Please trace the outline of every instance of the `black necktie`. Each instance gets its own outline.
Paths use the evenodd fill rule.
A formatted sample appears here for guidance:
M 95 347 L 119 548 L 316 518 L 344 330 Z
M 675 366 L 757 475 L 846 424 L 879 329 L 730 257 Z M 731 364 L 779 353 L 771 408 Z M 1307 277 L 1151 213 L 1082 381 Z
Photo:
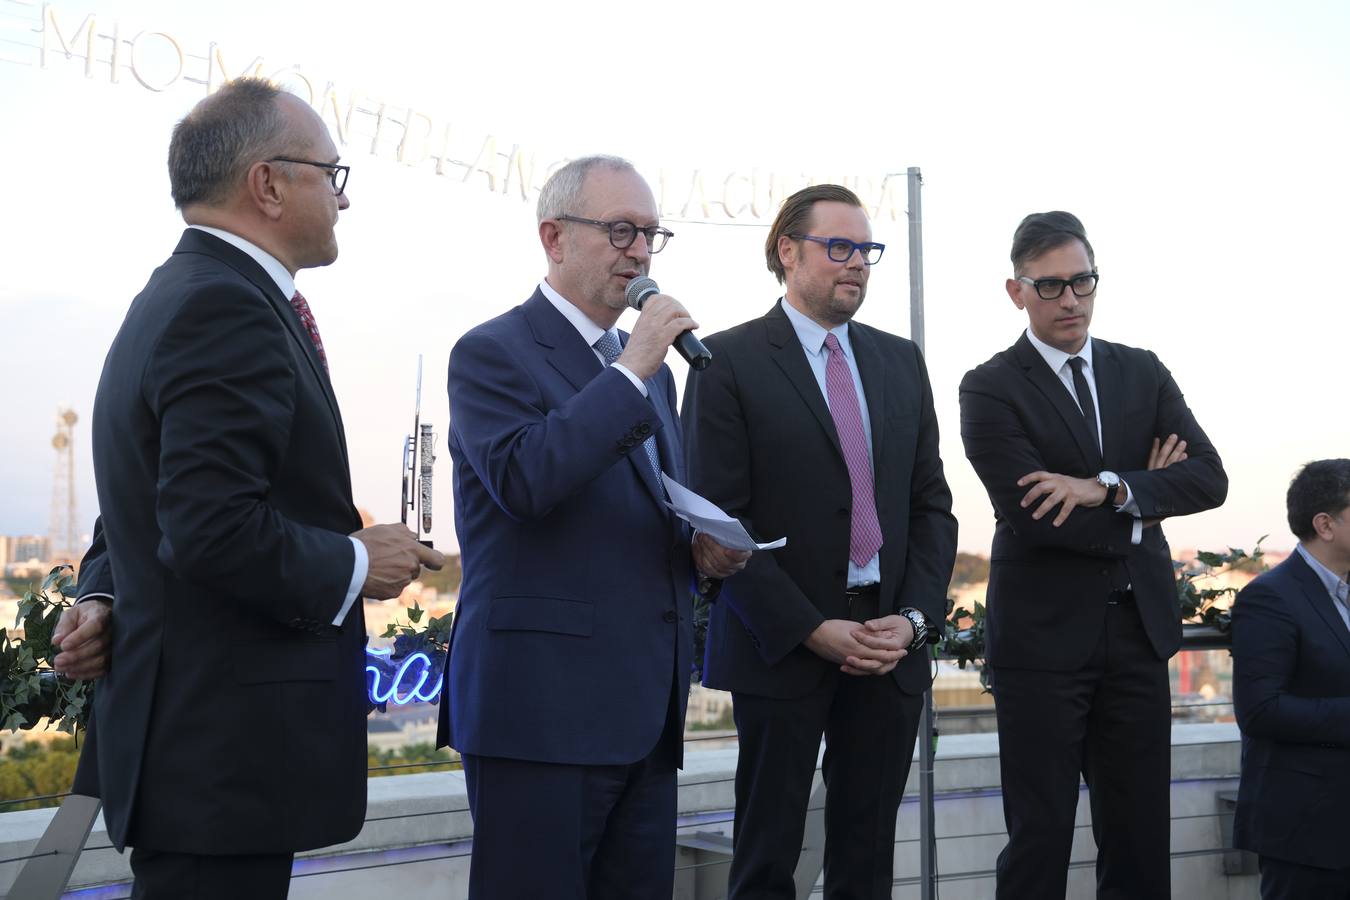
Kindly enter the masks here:
M 1084 361 L 1081 357 L 1072 357 L 1068 361 L 1072 369 L 1073 380 L 1075 392 L 1079 405 L 1094 441 L 1100 452 L 1101 444 L 1097 423 L 1096 411 L 1091 392 L 1083 371 Z

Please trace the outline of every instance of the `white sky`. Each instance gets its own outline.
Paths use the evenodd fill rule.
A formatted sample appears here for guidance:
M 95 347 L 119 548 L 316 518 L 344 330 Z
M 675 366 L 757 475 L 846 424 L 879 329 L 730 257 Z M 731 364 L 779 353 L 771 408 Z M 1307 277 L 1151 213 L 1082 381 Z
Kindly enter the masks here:
M 1224 459 L 1233 485 L 1224 509 L 1167 523 L 1173 547 L 1292 543 L 1283 521 L 1283 490 L 1302 461 L 1350 453 L 1346 408 L 1350 314 L 1342 277 L 1350 142 L 1350 6 L 1337 2 L 936 3 L 575 3 L 551 10 L 534 3 L 345 5 L 247 0 L 201 7 L 163 0 L 55 2 L 67 38 L 91 12 L 102 32 L 166 31 L 193 54 L 216 42 L 233 68 L 262 55 L 268 72 L 297 63 L 309 77 L 420 109 L 454 129 L 454 156 L 471 157 L 486 134 L 539 151 L 539 163 L 595 151 L 627 155 L 646 173 L 706 171 L 712 196 L 727 171 L 877 176 L 922 167 L 927 351 L 963 549 L 987 553 L 993 522 L 988 500 L 960 449 L 956 389 L 963 372 L 1012 343 L 1026 323 L 1002 291 L 1012 230 L 1027 212 L 1063 207 L 1084 218 L 1102 272 L 1093 335 L 1154 350 L 1170 368 Z M 9 430 L 0 455 L 0 533 L 46 532 L 51 499 L 51 432 L 59 403 L 78 410 L 77 461 L 83 531 L 97 512 L 87 427 L 102 358 L 130 299 L 171 250 L 182 227 L 169 199 L 164 162 L 170 127 L 205 91 L 189 84 L 152 93 L 123 72 L 120 84 L 56 53 L 46 69 L 35 66 L 39 5 L 0 0 L 0 165 L 5 180 L 0 228 L 0 376 Z M 324 337 L 350 440 L 356 501 L 383 521 L 396 518 L 401 437 L 410 429 L 416 353 L 425 354 L 423 417 L 445 430 L 444 364 L 451 344 L 469 327 L 526 299 L 544 270 L 530 203 L 487 193 L 482 175 L 467 184 L 368 153 L 369 128 L 341 151 L 353 168 L 336 265 L 299 274 Z M 778 295 L 761 257 L 764 228 L 667 222 L 677 234 L 651 274 L 692 309 L 707 334 L 764 312 Z M 889 244 L 859 320 L 908 334 L 908 285 L 901 185 L 899 221 L 877 221 L 876 236 Z M 441 454 L 437 491 L 437 545 L 453 545 L 448 454 Z M 139 62 L 152 70 L 166 45 L 147 39 Z

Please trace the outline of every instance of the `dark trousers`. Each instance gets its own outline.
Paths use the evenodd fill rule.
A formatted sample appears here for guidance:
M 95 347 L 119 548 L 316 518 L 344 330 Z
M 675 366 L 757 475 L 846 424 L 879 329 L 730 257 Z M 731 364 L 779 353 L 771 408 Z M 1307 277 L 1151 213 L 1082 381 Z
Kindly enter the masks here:
M 288 893 L 293 854 L 278 854 L 215 856 L 163 852 L 133 848 L 130 863 L 135 879 L 131 896 L 132 900 L 237 900 L 243 896 L 253 900 L 284 900 Z
M 1260 886 L 1262 900 L 1350 900 L 1350 867 L 1337 869 L 1325 869 L 1288 862 L 1261 855 L 1259 859 L 1261 877 Z
M 849 676 L 833 668 L 817 688 L 803 698 L 779 699 L 734 692 L 733 711 L 740 741 L 735 789 L 734 853 L 730 872 L 728 900 L 766 900 L 795 897 L 793 874 L 801 851 L 808 802 L 822 734 L 827 744 L 821 768 L 826 785 L 825 899 L 830 900 L 868 900 L 891 897 L 896 819 L 915 744 L 923 697 L 903 695 L 891 676 Z
M 669 900 L 673 892 L 677 804 L 675 762 L 683 732 L 672 700 L 664 730 L 651 754 L 631 765 L 565 765 L 465 754 L 463 761 L 474 831 L 468 900 Z
M 994 668 L 993 683 L 999 738 L 1004 814 L 1010 840 L 997 860 L 997 897 L 1001 900 L 1064 898 L 1081 774 L 1088 786 L 1096 848 L 1097 897 L 1101 900 L 1165 900 L 1170 896 L 1169 821 L 1170 759 L 1170 692 L 1166 664 L 1153 651 L 1133 603 L 1109 605 L 1101 639 L 1083 668 L 1067 672 Z

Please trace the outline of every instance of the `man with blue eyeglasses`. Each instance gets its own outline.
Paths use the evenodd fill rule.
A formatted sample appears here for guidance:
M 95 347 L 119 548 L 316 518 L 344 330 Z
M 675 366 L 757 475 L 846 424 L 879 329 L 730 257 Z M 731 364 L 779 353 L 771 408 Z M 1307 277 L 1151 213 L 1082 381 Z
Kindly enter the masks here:
M 923 692 L 929 683 L 926 649 L 942 624 L 957 532 L 938 450 L 938 429 L 924 360 L 913 342 L 852 321 L 864 299 L 871 266 L 883 256 L 857 195 L 838 185 L 816 185 L 786 199 L 765 242 L 767 265 L 786 290 L 766 315 L 705 339 L 714 361 L 687 380 L 682 417 L 692 487 L 733 515 L 761 540 L 788 538 L 782 549 L 754 554 L 742 571 L 703 592 L 715 598 L 709 622 L 704 685 L 732 691 L 739 744 L 730 899 L 795 898 L 793 874 L 801 850 L 806 810 L 823 735 L 826 793 L 825 898 L 890 898 L 896 817 L 916 739 Z
M 1219 456 L 1194 417 L 1171 374 L 1152 352 L 1088 337 L 1099 278 L 1092 249 L 1080 219 L 1065 211 L 1027 215 L 1015 232 L 1006 292 L 1029 324 L 1015 344 L 966 374 L 960 386 L 961 430 L 966 454 L 988 492 L 996 516 L 987 599 L 987 648 L 998 725 L 1003 805 L 1010 840 L 998 858 L 996 896 L 1002 900 L 1065 897 L 1081 774 L 1088 785 L 1097 855 L 1098 900 L 1167 900 L 1170 894 L 1169 825 L 1170 723 L 1167 661 L 1179 648 L 1181 633 L 1170 549 L 1159 525 L 1162 519 L 1217 508 L 1225 499 L 1228 481 Z

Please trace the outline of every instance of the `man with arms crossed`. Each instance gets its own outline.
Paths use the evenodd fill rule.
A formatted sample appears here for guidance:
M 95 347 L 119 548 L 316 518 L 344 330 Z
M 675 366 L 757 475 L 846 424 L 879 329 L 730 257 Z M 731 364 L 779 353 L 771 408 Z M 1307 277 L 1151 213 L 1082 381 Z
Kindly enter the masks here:
M 1309 462 L 1292 481 L 1287 494 L 1288 523 L 1299 541 L 1292 555 L 1242 589 L 1232 610 L 1234 708 L 1246 741 L 1233 845 L 1259 853 L 1263 900 L 1303 900 L 1307 898 L 1350 898 L 1350 855 L 1347 851 L 1346 815 L 1350 807 L 1350 608 L 1350 458 Z
M 729 576 L 745 561 L 701 537 L 692 546 L 687 527 L 666 508 L 660 472 L 685 480 L 673 378 L 663 361 L 676 335 L 697 325 L 673 297 L 649 297 L 630 336 L 616 329 L 630 280 L 643 275 L 668 238 L 648 185 L 626 160 L 588 156 L 565 165 L 541 188 L 537 230 L 547 258 L 547 276 L 524 304 L 469 331 L 451 351 L 448 380 L 457 532 L 461 543 L 463 575 L 442 703 L 440 740 L 462 752 L 474 831 L 469 893 L 473 900 L 641 898 L 669 900 L 673 887 L 676 784 L 691 663 L 694 561 L 708 575 Z
M 721 584 L 709 625 L 704 684 L 732 691 L 739 746 L 731 898 L 792 898 L 807 804 L 823 733 L 826 794 L 825 898 L 890 898 L 896 817 L 916 739 L 922 695 L 930 680 L 926 645 L 942 624 L 958 532 L 938 452 L 938 430 L 924 360 L 912 342 L 851 320 L 864 300 L 871 265 L 882 255 L 859 199 L 845 187 L 817 184 L 786 199 L 765 242 L 767 266 L 785 287 L 784 297 L 764 316 L 707 339 L 714 360 L 706 371 L 689 375 L 683 413 L 693 486 L 764 540 L 787 536 L 785 548 L 755 555 L 744 571 Z
M 1178 649 L 1181 635 L 1170 551 L 1159 524 L 1161 519 L 1215 508 L 1224 501 L 1228 483 L 1219 458 L 1168 371 L 1151 352 L 1088 337 L 1098 278 L 1092 249 L 1080 220 L 1065 211 L 1026 216 L 1013 237 L 1013 273 L 1004 285 L 1015 307 L 1026 312 L 1030 326 L 1014 345 L 966 374 L 959 388 L 964 449 L 993 502 L 996 520 L 987 603 L 987 661 L 992 669 L 1008 842 L 997 861 L 997 896 L 1006 900 L 1064 897 L 1081 772 L 1088 785 L 1097 847 L 1097 897 L 1124 900 L 1167 900 L 1169 893 L 1170 699 L 1166 660 Z
M 364 624 L 360 597 L 393 598 L 426 565 L 439 569 L 444 559 L 397 524 L 363 529 L 352 501 L 344 432 L 313 313 L 294 286 L 296 271 L 334 262 L 338 213 L 347 207 L 345 169 L 322 121 L 306 104 L 264 81 L 240 78 L 199 103 L 174 129 L 168 158 L 173 198 L 188 226 L 174 252 L 133 301 L 107 356 L 93 411 L 93 452 L 101 515 L 81 576 L 81 602 L 63 626 L 65 665 L 73 674 L 99 674 L 98 655 L 83 657 L 97 643 L 82 629 L 111 611 L 111 667 L 96 691 L 97 774 L 110 838 L 118 849 L 131 844 L 135 898 L 279 898 L 287 895 L 293 853 L 351 839 L 362 827 L 366 794 Z

